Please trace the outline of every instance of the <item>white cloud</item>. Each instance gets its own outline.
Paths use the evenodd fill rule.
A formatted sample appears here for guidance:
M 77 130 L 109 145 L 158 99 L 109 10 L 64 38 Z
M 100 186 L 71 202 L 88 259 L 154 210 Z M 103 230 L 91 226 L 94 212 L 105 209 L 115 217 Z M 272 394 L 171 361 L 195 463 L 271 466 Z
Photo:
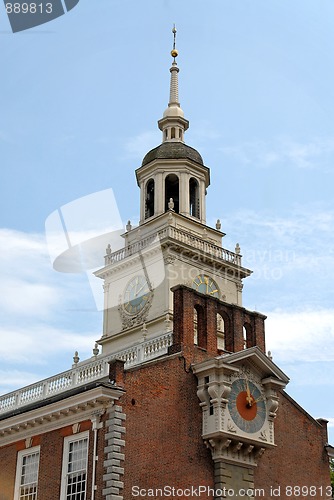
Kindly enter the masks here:
M 13 326 L 1 328 L 0 356 L 3 362 L 17 363 L 18 362 L 30 364 L 33 358 L 34 365 L 42 365 L 47 363 L 48 357 L 60 356 L 66 352 L 73 352 L 76 350 L 83 352 L 89 352 L 93 346 L 96 338 L 96 333 L 79 332 L 53 327 L 49 325 L 40 323 L 40 325 L 35 318 L 34 324 L 30 324 L 28 328 L 21 326 Z
M 18 388 L 22 388 L 32 384 L 39 380 L 41 378 L 37 372 L 19 371 L 13 367 L 9 370 L 0 370 L 0 395 L 10 392 Z
M 304 279 L 304 283 L 312 281 L 313 288 L 322 286 L 324 289 L 329 286 L 330 280 L 334 278 L 334 211 L 331 207 L 327 209 L 323 206 L 313 204 L 306 207 L 299 206 L 292 209 L 285 215 L 277 215 L 271 212 L 244 210 L 231 213 L 226 218 L 226 222 L 222 220 L 222 229 L 228 234 L 235 233 L 235 228 L 238 228 L 238 233 L 241 237 L 240 243 L 244 266 L 253 270 L 254 272 L 250 280 L 246 280 L 249 284 L 257 282 L 270 281 L 274 287 L 273 281 L 281 280 L 280 287 L 285 283 L 289 285 L 290 290 L 298 288 L 301 293 L 300 279 Z M 304 300 L 308 298 L 309 294 L 304 295 Z M 290 306 L 295 307 L 295 300 Z M 297 302 L 298 293 L 296 293 L 295 298 Z M 329 298 L 328 292 L 325 296 Z
M 130 138 L 125 144 L 126 158 L 139 160 L 143 158 L 148 151 L 159 145 L 159 135 L 155 130 L 143 132 L 134 137 Z
M 280 164 L 287 167 L 292 166 L 303 169 L 314 169 L 329 170 L 333 163 L 334 145 L 334 137 L 316 137 L 305 143 L 298 142 L 287 138 L 277 138 L 268 142 L 259 140 L 249 141 L 239 144 L 222 147 L 221 151 L 227 155 L 235 158 L 242 163 L 247 164 L 253 164 L 261 168 L 266 168 Z
M 89 331 L 89 310 L 94 309 L 93 299 L 86 276 L 62 274 L 56 272 L 52 269 L 43 235 L 26 233 L 0 228 L 0 246 L 2 250 L 0 262 L 0 315 L 2 319 L 0 327 L 0 357 L 2 361 L 2 370 L 7 371 L 8 386 L 13 386 L 15 381 L 11 373 L 20 373 L 17 369 L 17 364 L 33 365 L 34 374 L 28 379 L 35 378 L 35 372 L 43 373 L 44 369 L 36 367 L 55 366 L 58 360 L 68 359 L 68 366 L 71 366 L 74 351 L 78 350 L 83 357 L 90 354 L 95 341 L 101 334 L 94 329 Z M 79 305 L 81 313 L 73 312 Z M 84 321 L 81 314 L 85 314 Z
M 0 312 L 4 318 L 12 314 L 17 314 L 17 322 L 22 315 L 35 316 L 41 318 L 47 315 L 59 313 L 59 307 L 66 309 L 71 308 L 70 301 L 78 301 L 84 293 L 90 292 L 87 277 L 83 274 L 59 273 L 53 270 L 44 235 L 38 234 L 31 234 L 5 229 L 0 229 L 0 247 L 2 251 L 0 261 L 0 293 L 1 297 L 0 306 Z M 82 291 L 82 281 L 87 282 L 88 290 Z M 103 265 L 103 253 L 106 247 L 102 247 L 100 259 Z
M 232 213 L 226 218 L 226 227 L 223 220 L 223 230 L 229 233 L 238 228 L 238 233 L 242 236 L 241 249 L 243 256 L 243 265 L 253 270 L 253 276 L 244 281 L 244 307 L 253 308 L 257 306 L 267 315 L 266 326 L 267 349 L 272 351 L 279 364 L 330 362 L 334 362 L 334 300 L 332 283 L 334 278 L 334 210 L 320 205 L 297 206 L 284 216 L 269 212 L 243 211 Z M 298 374 L 301 380 L 310 370 L 310 366 L 305 366 L 304 375 Z M 320 384 L 320 373 L 318 379 Z
M 250 237 L 260 251 L 265 250 L 275 242 L 280 245 L 295 243 L 299 250 L 299 255 L 312 246 L 317 245 L 318 249 L 323 250 L 319 244 L 323 238 L 328 247 L 328 238 L 333 239 L 334 215 L 334 210 L 332 206 L 327 207 L 316 204 L 309 204 L 309 205 L 290 207 L 289 211 L 285 213 L 283 212 L 279 215 L 271 211 L 240 210 L 229 213 L 222 221 L 222 231 L 229 233 L 236 233 L 235 228 L 238 227 L 238 234 L 242 237 Z M 214 225 L 216 221 L 211 220 L 211 224 Z M 317 237 L 316 241 L 314 238 L 315 230 Z
M 0 292 L 1 298 L 0 307 L 0 311 L 3 317 L 8 319 L 8 315 L 17 315 L 17 321 L 20 315 L 36 315 L 45 316 L 56 303 L 61 299 L 61 295 L 57 292 L 57 288 L 52 281 L 50 263 L 44 238 L 42 235 L 22 233 L 6 229 L 0 229 L 0 246 L 2 250 L 0 262 Z
M 206 141 L 211 141 L 221 139 L 222 135 L 216 130 L 214 125 L 210 121 L 202 119 L 204 120 L 191 123 L 191 133 L 195 140 L 194 142 L 198 143 L 199 141 L 203 141 L 205 146 Z
M 268 290 L 272 296 L 267 301 L 265 309 L 261 301 L 261 308 L 266 314 L 267 349 L 273 352 L 274 360 L 287 366 L 296 363 L 334 362 L 334 350 L 329 347 L 334 344 L 334 309 L 324 303 L 321 309 L 312 306 L 310 292 L 300 285 L 300 276 L 311 278 L 310 287 L 320 286 L 329 300 L 331 292 L 330 286 L 334 268 L 333 233 L 334 212 L 320 207 L 310 206 L 296 208 L 285 217 L 251 211 L 233 213 L 227 220 L 227 224 L 238 228 L 238 232 L 243 235 L 244 265 L 255 270 L 253 279 L 259 290 Z M 87 297 L 77 277 L 53 272 L 43 235 L 29 234 L 3 229 L 0 233 L 0 245 L 3 250 L 0 262 L 0 291 L 2 298 L 0 302 L 0 314 L 2 318 L 0 356 L 9 368 L 11 364 L 23 363 L 28 364 L 32 358 L 35 364 L 45 365 L 52 358 L 56 361 L 65 356 L 70 367 L 74 350 L 78 350 L 82 360 L 90 355 L 94 340 L 100 336 L 100 332 L 90 331 L 87 325 L 81 326 L 82 318 L 77 312 L 69 314 L 69 309 L 86 309 Z M 262 271 L 266 268 L 281 270 L 279 288 L 275 279 L 267 280 Z M 310 372 L 306 365 L 304 374 Z M 288 278 L 288 288 L 284 285 Z M 316 227 L 316 242 L 314 238 Z M 88 282 L 87 289 L 90 294 Z
M 38 311 L 40 317 L 47 315 L 55 304 L 61 300 L 59 293 L 55 288 L 46 284 L 38 283 L 33 283 L 26 280 L 14 277 L 11 279 L 1 279 L 0 292 L 2 296 L 0 309 L 3 313 L 10 314 L 32 316 L 36 315 Z
M 328 427 L 333 427 L 334 429 L 334 418 L 328 418 Z
M 267 349 L 273 352 L 275 357 L 281 362 L 286 364 L 296 362 L 334 362 L 334 309 L 324 309 L 322 310 L 310 310 L 293 312 L 275 311 L 270 312 L 266 321 L 266 339 Z

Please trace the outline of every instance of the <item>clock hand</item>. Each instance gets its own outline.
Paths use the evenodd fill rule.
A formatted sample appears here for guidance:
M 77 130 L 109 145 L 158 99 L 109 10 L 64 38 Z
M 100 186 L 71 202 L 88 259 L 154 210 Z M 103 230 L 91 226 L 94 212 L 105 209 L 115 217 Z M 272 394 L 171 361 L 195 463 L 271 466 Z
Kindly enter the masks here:
M 261 401 L 265 401 L 266 398 L 263 396 L 262 396 L 258 398 L 251 403 L 253 404 Z
M 141 290 L 143 290 L 145 288 L 146 284 L 145 284 L 135 292 L 135 297 L 137 297 Z
M 249 385 L 247 377 L 246 379 L 245 377 L 246 387 L 247 397 L 246 395 L 247 406 L 251 407 L 253 403 L 253 399 L 251 395 Z

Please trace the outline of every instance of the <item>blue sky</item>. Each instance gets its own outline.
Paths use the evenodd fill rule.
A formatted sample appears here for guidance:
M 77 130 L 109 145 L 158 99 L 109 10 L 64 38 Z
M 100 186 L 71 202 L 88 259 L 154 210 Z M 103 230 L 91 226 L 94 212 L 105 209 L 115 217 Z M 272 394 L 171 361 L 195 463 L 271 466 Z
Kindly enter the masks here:
M 90 356 L 95 340 L 101 336 L 102 312 L 97 311 L 87 276 L 58 273 L 52 269 L 45 240 L 45 219 L 59 207 L 89 194 L 112 188 L 123 223 L 139 220 L 139 191 L 133 174 L 147 151 L 162 141 L 156 124 L 168 102 L 173 22 L 178 30 L 180 101 L 190 125 L 185 142 L 199 150 L 212 174 L 207 199 L 207 223 L 212 226 L 221 218 L 225 248 L 233 249 L 239 241 L 245 265 L 255 272 L 244 283 L 244 306 L 267 314 L 267 348 L 272 351 L 274 360 L 292 378 L 287 390 L 311 415 L 329 419 L 331 441 L 334 445 L 334 405 L 333 400 L 334 356 L 334 234 L 333 168 L 334 158 L 334 37 L 334 3 L 330 0 L 252 0 L 170 1 L 81 0 L 71 12 L 36 29 L 12 34 L 4 7 L 0 12 L 0 62 L 2 75 L 0 101 L 0 249 L 0 328 L 1 394 L 69 368 L 76 349 L 82 359 Z

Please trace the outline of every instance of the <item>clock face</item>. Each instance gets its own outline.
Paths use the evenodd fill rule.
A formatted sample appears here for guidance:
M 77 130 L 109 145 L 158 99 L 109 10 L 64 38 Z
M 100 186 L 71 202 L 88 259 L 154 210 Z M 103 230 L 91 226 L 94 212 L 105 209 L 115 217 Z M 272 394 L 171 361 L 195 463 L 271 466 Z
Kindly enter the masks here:
M 211 295 L 211 296 L 219 298 L 219 288 L 216 282 L 210 277 L 206 275 L 201 274 L 196 277 L 193 282 L 192 287 L 197 291 L 204 294 Z
M 231 417 L 236 426 L 245 432 L 250 433 L 258 432 L 262 427 L 266 418 L 266 405 L 265 398 L 257 386 L 246 378 L 240 378 L 232 383 L 228 406 Z
M 150 299 L 151 293 L 148 283 L 144 275 L 138 275 L 131 279 L 128 283 L 125 288 L 123 299 L 123 307 L 126 312 L 131 315 L 135 315 L 142 311 Z

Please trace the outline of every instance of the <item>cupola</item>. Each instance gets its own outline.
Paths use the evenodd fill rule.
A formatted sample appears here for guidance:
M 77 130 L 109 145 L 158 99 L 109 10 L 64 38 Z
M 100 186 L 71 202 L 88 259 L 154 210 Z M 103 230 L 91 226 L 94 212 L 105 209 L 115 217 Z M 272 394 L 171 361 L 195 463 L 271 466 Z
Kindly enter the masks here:
M 206 188 L 210 185 L 210 173 L 198 151 L 184 143 L 184 135 L 189 126 L 189 122 L 184 117 L 184 113 L 179 103 L 178 76 L 179 70 L 176 60 L 178 53 L 176 46 L 176 30 L 174 25 L 173 31 L 174 41 L 171 53 L 173 60 L 170 70 L 171 75 L 170 82 L 170 93 L 168 105 L 158 123 L 159 128 L 162 132 L 162 144 L 148 152 L 143 159 L 141 167 L 136 170 L 137 183 L 141 191 L 141 203 L 140 224 L 167 211 L 172 210 L 176 213 L 193 219 L 202 224 L 206 224 L 205 203 Z

